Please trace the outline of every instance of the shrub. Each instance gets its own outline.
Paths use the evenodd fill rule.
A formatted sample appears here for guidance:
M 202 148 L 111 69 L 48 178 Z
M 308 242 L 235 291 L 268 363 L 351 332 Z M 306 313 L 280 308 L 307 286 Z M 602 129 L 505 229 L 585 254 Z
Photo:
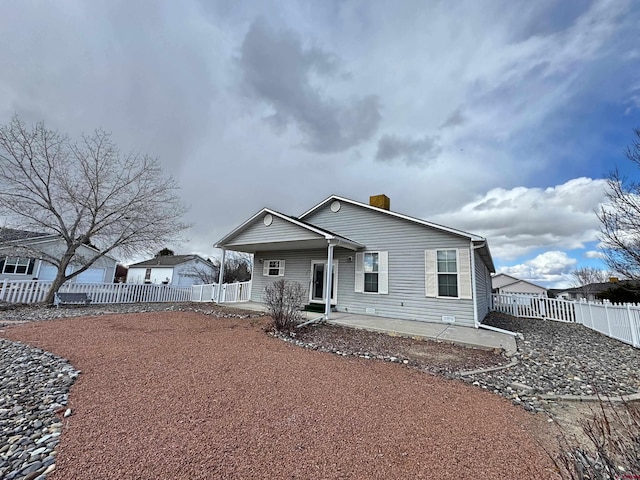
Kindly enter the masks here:
M 581 427 L 588 440 L 588 445 L 570 445 L 564 436 L 561 441 L 561 455 L 555 462 L 560 471 L 561 477 L 565 479 L 578 480 L 640 479 L 640 405 L 631 403 L 625 403 L 619 407 L 601 400 L 599 405 L 599 409 L 593 413 L 592 417 L 582 423 Z
M 301 310 L 307 299 L 307 293 L 301 283 L 280 279 L 266 286 L 264 292 L 264 300 L 267 307 L 267 312 L 273 320 L 273 326 L 275 330 L 284 331 L 292 328 L 304 319 Z

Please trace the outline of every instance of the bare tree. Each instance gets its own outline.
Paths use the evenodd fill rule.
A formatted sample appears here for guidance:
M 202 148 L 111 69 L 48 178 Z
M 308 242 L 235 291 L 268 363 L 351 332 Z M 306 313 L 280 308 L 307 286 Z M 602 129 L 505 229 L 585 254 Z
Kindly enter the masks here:
M 597 214 L 601 224 L 601 239 L 606 262 L 613 272 L 617 272 L 630 279 L 640 279 L 640 183 L 628 180 L 620 175 L 617 170 L 609 174 L 606 196 L 608 202 L 600 208 Z M 640 129 L 634 129 L 635 139 L 625 152 L 627 158 L 640 168 Z
M 47 129 L 43 122 L 29 128 L 15 115 L 9 123 L 0 127 L 0 214 L 5 215 L 15 226 L 58 235 L 63 241 L 64 247 L 56 255 L 30 247 L 31 253 L 56 266 L 59 270 L 44 302 L 51 303 L 55 293 L 63 283 L 86 270 L 97 260 L 106 254 L 137 255 L 143 252 L 151 254 L 164 244 L 177 238 L 187 226 L 180 220 L 185 210 L 177 195 L 178 186 L 174 179 L 164 176 L 158 161 L 148 156 L 133 153 L 122 154 L 112 141 L 109 134 L 98 130 L 76 142 L 59 132 Z M 80 254 L 79 247 L 86 244 L 95 247 L 91 254 Z M 68 265 L 77 265 L 72 274 L 65 273 Z
M 575 287 L 578 287 L 584 298 L 590 298 L 590 295 L 594 294 L 597 290 L 594 286 L 594 284 L 606 282 L 608 277 L 607 272 L 593 267 L 582 267 L 574 269 L 570 273 Z
M 227 252 L 225 262 L 224 279 L 223 283 L 243 282 L 248 281 L 251 279 L 252 264 L 250 255 L 242 252 Z M 219 270 L 220 261 L 217 261 L 216 264 Z M 216 279 L 217 284 L 218 279 Z
M 223 283 L 244 282 L 249 281 L 251 277 L 252 264 L 250 255 L 242 252 L 227 252 L 225 262 L 225 266 Z M 187 270 L 187 274 L 198 279 L 203 284 L 209 284 L 218 283 L 219 279 L 220 260 L 206 260 L 212 264 L 213 270 L 208 269 L 198 266 L 192 266 Z
M 218 281 L 219 264 L 220 263 L 216 264 L 207 258 L 207 262 L 211 264 L 211 268 L 206 268 L 199 266 L 193 265 L 186 269 L 184 273 L 189 276 L 195 278 L 199 284 L 207 285 L 217 283 Z

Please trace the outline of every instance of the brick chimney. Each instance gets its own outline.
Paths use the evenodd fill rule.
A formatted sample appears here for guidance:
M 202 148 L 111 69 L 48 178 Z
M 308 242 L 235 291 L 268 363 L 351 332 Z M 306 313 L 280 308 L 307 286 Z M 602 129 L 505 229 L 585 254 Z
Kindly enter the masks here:
M 370 196 L 369 204 L 372 206 L 387 210 L 390 210 L 390 198 L 383 194 L 378 195 Z

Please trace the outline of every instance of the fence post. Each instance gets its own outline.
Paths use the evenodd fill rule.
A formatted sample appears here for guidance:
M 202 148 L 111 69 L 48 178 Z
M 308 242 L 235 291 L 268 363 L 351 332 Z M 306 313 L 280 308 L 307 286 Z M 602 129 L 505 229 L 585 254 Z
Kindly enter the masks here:
M 2 287 L 0 289 L 0 300 L 2 300 L 4 299 L 7 283 L 7 279 L 4 279 L 2 283 Z
M 627 303 L 627 313 L 631 331 L 632 341 L 633 346 L 637 348 L 640 344 L 639 340 L 637 336 L 637 332 L 635 327 L 635 323 L 631 312 L 630 304 Z
M 607 305 L 605 302 L 604 305 L 605 313 L 607 325 L 607 335 L 610 336 L 611 336 L 611 327 L 608 309 L 607 310 Z

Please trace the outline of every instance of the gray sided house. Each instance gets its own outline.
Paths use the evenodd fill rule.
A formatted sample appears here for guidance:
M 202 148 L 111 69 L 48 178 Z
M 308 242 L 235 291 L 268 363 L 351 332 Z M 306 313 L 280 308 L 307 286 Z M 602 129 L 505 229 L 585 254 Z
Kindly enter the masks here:
M 369 205 L 338 196 L 330 196 L 298 217 L 293 217 L 265 208 L 253 216 L 219 241 L 215 246 L 227 250 L 254 253 L 254 266 L 251 301 L 262 302 L 265 285 L 282 278 L 301 283 L 308 289 L 308 303 L 324 305 L 324 314 L 328 319 L 331 310 L 353 313 L 429 322 L 443 322 L 477 327 L 489 311 L 491 291 L 491 275 L 495 270 L 486 240 L 479 236 L 389 211 L 389 198 L 383 195 L 371 197 Z
M 37 279 L 41 281 L 53 281 L 57 272 L 57 267 L 43 259 L 48 255 L 60 259 L 66 247 L 62 238 L 57 235 L 4 228 L 0 228 L 0 281 L 7 280 L 19 281 Z M 103 256 L 95 261 L 91 267 L 69 281 L 73 283 L 113 283 L 117 261 L 113 257 Z M 88 258 L 93 257 L 98 251 L 89 245 L 83 245 L 78 248 L 76 255 Z M 74 269 L 80 267 L 72 262 L 67 269 L 67 274 L 73 273 Z

